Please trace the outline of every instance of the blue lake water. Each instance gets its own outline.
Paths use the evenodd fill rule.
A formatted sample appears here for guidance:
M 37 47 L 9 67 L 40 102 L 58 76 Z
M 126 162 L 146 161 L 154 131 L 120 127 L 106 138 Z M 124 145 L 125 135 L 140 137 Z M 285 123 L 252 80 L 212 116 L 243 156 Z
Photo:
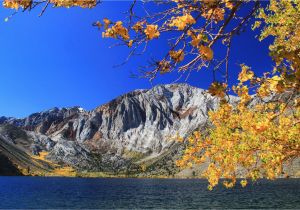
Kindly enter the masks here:
M 270 181 L 262 180 L 245 188 L 242 188 L 238 186 L 233 189 L 226 189 L 219 187 L 211 191 L 207 191 L 207 183 L 205 180 L 193 179 L 186 180 L 170 179 L 115 179 L 93 178 L 56 178 L 34 177 L 0 177 L 0 209 L 7 209 L 11 208 L 16 209 L 20 208 L 24 209 L 42 209 L 47 208 L 53 209 L 57 208 L 78 209 L 82 208 L 89 209 L 111 209 L 115 208 L 132 209 L 144 209 L 148 208 L 159 209 L 173 209 L 226 208 L 285 208 L 300 209 L 300 179 L 294 179 Z

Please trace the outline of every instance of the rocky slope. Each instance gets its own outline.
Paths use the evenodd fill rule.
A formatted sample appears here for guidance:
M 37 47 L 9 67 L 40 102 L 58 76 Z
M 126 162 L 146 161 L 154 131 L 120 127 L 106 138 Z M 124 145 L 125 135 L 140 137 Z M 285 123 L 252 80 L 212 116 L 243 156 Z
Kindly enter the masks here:
M 40 136 L 38 143 L 34 137 L 34 136 L 19 128 L 8 124 L 0 125 L 0 175 L 13 175 L 30 174 L 34 171 L 39 173 L 42 172 L 49 172 L 53 170 L 53 167 L 47 162 L 40 160 L 34 158 L 35 154 L 37 155 L 38 153 L 36 149 L 37 143 L 39 146 L 39 150 L 48 150 L 50 149 L 44 140 L 45 140 L 46 136 Z M 50 142 L 52 140 L 48 139 Z
M 33 114 L 23 119 L 0 117 L 0 133 L 7 142 L 15 147 L 22 148 L 25 152 L 37 155 L 42 151 L 49 151 L 47 159 L 60 165 L 69 165 L 78 171 L 99 172 L 105 172 L 113 174 L 126 174 L 147 176 L 154 175 L 176 175 L 180 170 L 174 165 L 174 161 L 181 155 L 184 145 L 178 143 L 174 138 L 177 134 L 184 137 L 197 129 L 205 128 L 208 124 L 207 115 L 208 111 L 218 107 L 218 99 L 210 95 L 201 89 L 184 84 L 159 85 L 149 90 L 137 90 L 119 97 L 110 102 L 90 111 L 86 111 L 79 107 L 55 109 Z M 10 138 L 7 132 L 7 125 L 14 126 L 16 131 L 23 132 L 23 137 L 16 141 L 14 136 Z M 233 102 L 238 99 L 230 97 Z M 50 170 L 46 166 L 43 170 Z M 20 139 L 23 139 L 22 144 L 20 145 Z M 23 143 L 26 138 L 28 143 Z

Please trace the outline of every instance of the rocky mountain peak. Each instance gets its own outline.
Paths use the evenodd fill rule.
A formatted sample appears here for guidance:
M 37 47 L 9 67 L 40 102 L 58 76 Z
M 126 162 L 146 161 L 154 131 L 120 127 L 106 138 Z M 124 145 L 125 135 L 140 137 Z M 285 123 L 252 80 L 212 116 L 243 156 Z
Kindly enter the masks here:
M 76 167 L 83 167 L 82 163 L 91 161 L 90 154 L 95 154 L 103 159 L 108 159 L 105 162 L 120 164 L 120 167 L 125 166 L 126 161 L 129 160 L 128 154 L 138 154 L 140 161 L 159 157 L 172 148 L 176 143 L 174 136 L 178 134 L 184 137 L 195 130 L 207 125 L 207 114 L 209 110 L 215 109 L 218 105 L 218 99 L 206 93 L 204 90 L 183 83 L 181 84 L 158 85 L 148 90 L 136 90 L 123 95 L 91 111 L 86 111 L 79 107 L 65 108 L 55 108 L 45 111 L 33 114 L 23 119 L 1 118 L 1 122 L 11 124 L 27 131 L 33 132 L 40 135 L 45 135 L 52 141 L 56 143 L 50 153 L 52 159 L 70 164 Z M 80 157 L 80 162 L 76 156 Z

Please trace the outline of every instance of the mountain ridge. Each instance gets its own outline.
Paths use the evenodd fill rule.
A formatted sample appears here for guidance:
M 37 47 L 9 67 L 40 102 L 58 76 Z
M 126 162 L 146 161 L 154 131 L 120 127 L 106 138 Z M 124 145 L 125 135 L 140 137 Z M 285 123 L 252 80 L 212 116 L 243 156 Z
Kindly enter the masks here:
M 209 125 L 208 116 L 208 111 L 216 109 L 219 104 L 219 99 L 208 94 L 205 90 L 182 83 L 178 84 L 159 85 L 147 90 L 137 90 L 127 93 L 89 111 L 84 110 L 78 106 L 69 108 L 55 108 L 30 115 L 26 118 L 20 119 L 0 117 L 0 124 L 15 126 L 15 131 L 21 130 L 26 133 L 25 137 L 31 144 L 27 152 L 37 156 L 42 152 L 47 152 L 46 160 L 62 166 L 68 166 L 79 172 L 85 171 L 90 172 L 103 172 L 117 175 L 122 174 L 134 176 L 175 176 L 183 173 L 175 165 L 175 160 L 181 157 L 185 145 L 177 142 L 174 136 L 179 135 L 185 138 L 194 131 L 198 129 L 205 129 Z M 232 102 L 238 101 L 237 97 L 229 96 Z M 6 141 L 13 142 L 6 137 Z M 195 169 L 197 174 L 201 172 Z

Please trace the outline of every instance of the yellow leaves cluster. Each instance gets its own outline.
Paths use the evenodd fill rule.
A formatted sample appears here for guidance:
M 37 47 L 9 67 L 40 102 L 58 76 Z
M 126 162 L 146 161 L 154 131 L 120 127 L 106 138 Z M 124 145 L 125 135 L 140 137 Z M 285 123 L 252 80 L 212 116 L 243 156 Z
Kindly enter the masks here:
M 218 123 L 220 123 L 224 120 L 226 120 L 229 116 L 230 118 L 230 113 L 231 113 L 233 109 L 232 105 L 228 104 L 229 103 L 224 103 L 223 105 L 222 103 L 220 110 L 219 108 L 217 116 L 214 112 L 209 112 L 209 117 L 212 122 L 214 122 L 214 124 L 218 125 Z
M 268 83 L 273 83 L 273 84 L 271 89 L 278 91 L 283 91 L 288 88 L 292 88 L 299 92 L 300 88 L 300 41 L 300 32 L 299 28 L 300 24 L 300 1 L 283 1 L 271 0 L 269 7 L 260 10 L 258 17 L 259 21 L 263 23 L 262 31 L 260 37 L 260 41 L 270 36 L 274 37 L 274 41 L 269 47 L 271 56 L 276 63 L 276 70 L 282 74 L 282 80 L 273 82 L 268 80 L 264 86 L 268 86 Z M 253 28 L 257 28 L 256 24 Z M 264 92 L 261 89 L 260 92 Z
M 144 31 L 145 35 L 146 35 L 148 40 L 153 40 L 151 39 L 158 38 L 160 36 L 160 32 L 158 30 L 158 25 L 147 25 L 145 30 Z
M 208 179 L 209 184 L 208 189 L 210 190 L 214 189 L 212 188 L 217 185 L 219 181 L 219 178 L 221 174 L 221 170 L 213 163 L 210 163 L 208 167 L 206 172 L 204 174 Z
M 160 71 L 161 75 L 162 74 L 170 72 L 171 69 L 169 68 L 171 68 L 170 63 L 171 62 L 163 60 L 158 63 L 158 67 Z
M 50 3 L 54 4 L 54 6 L 59 7 L 71 7 L 76 6 L 84 8 L 92 8 L 96 6 L 97 2 L 96 0 L 50 0 Z
M 4 0 L 3 2 L 3 6 L 7 8 L 16 9 L 16 10 L 20 8 L 19 7 L 25 8 L 29 7 L 32 3 L 32 0 Z
M 283 1 L 271 0 L 268 8 L 264 10 L 260 10 L 259 18 L 266 23 L 260 38 L 263 39 L 269 36 L 274 36 L 275 38 L 274 43 L 270 47 L 271 51 L 274 51 L 274 55 L 278 55 L 279 57 L 287 52 L 291 52 L 296 51 L 300 49 L 299 41 L 300 41 L 299 33 L 300 17 L 300 1 Z
M 192 41 L 190 43 L 193 47 L 198 48 L 198 50 L 203 60 L 208 61 L 212 60 L 214 56 L 214 53 L 212 49 L 208 46 L 204 45 L 205 43 L 209 42 L 207 37 L 206 35 L 202 33 L 198 33 L 192 30 L 188 30 L 187 33 L 187 35 L 191 37 Z
M 243 105 L 244 105 L 251 100 L 251 96 L 249 95 L 249 91 L 247 86 L 245 85 L 240 85 L 236 86 L 233 86 L 233 91 L 239 96 L 240 100 L 240 104 Z
M 132 28 L 136 33 L 139 32 L 141 32 L 143 29 L 143 24 L 145 23 L 141 22 L 137 22 Z
M 175 51 L 170 51 L 169 54 L 172 59 L 176 62 L 180 62 L 184 60 L 184 52 L 181 48 L 181 50 Z
M 84 8 L 92 8 L 96 6 L 97 2 L 96 0 L 49 0 L 49 3 L 53 4 L 56 7 L 63 7 L 70 8 L 68 7 L 78 6 Z M 7 8 L 16 9 L 16 10 L 20 8 L 27 8 L 31 6 L 33 1 L 31 0 L 4 0 L 3 2 L 3 6 Z
M 193 162 L 194 163 L 199 164 L 205 162 L 205 159 L 200 156 L 196 155 L 200 152 L 201 152 L 202 147 L 203 147 L 201 139 L 201 134 L 199 131 L 195 131 L 192 135 L 188 137 L 188 141 L 191 146 L 187 147 L 185 151 L 184 150 L 184 155 L 182 158 L 182 159 L 176 161 L 176 165 L 179 167 L 187 167 L 185 166 L 191 167 Z
M 279 93 L 284 92 L 285 88 L 283 82 L 283 78 L 277 75 L 276 75 L 271 78 L 267 80 L 267 81 L 269 85 L 269 87 L 271 91 Z
M 254 125 L 253 124 L 253 128 L 256 132 L 260 133 L 263 132 L 268 129 L 269 125 L 269 121 L 267 120 L 263 122 L 262 121 L 257 123 Z
M 267 84 L 263 83 L 265 84 L 261 84 L 259 88 L 257 90 L 257 95 L 262 98 L 269 96 L 271 92 L 270 91 L 268 88 Z
M 120 37 L 125 40 L 128 40 L 130 38 L 128 32 L 127 28 L 124 27 L 122 21 L 117 21 L 111 28 L 107 28 L 107 29 L 103 34 L 102 33 L 103 37 L 108 37 L 115 38 Z M 110 22 L 106 21 L 105 25 L 110 24 Z
M 191 25 L 196 23 L 195 19 L 193 18 L 191 14 L 185 14 L 185 15 L 173 18 L 172 19 L 169 25 L 171 27 L 177 27 L 178 30 L 183 30 L 185 29 L 187 25 Z
M 233 181 L 229 181 L 225 180 L 224 182 L 223 180 L 223 185 L 227 188 L 232 188 L 235 184 L 237 182 Z M 212 190 L 212 185 L 207 188 L 210 190 Z
M 198 33 L 192 30 L 188 30 L 187 33 L 187 35 L 191 37 L 192 41 L 191 40 L 191 45 L 194 47 L 199 47 L 199 45 L 201 42 L 205 43 L 203 42 L 208 42 L 208 39 L 206 35 L 201 33 Z
M 219 2 L 219 0 L 196 0 L 203 3 L 205 7 L 210 8 L 212 8 L 216 6 Z
M 291 88 L 293 88 L 292 87 L 288 81 L 283 77 L 281 76 L 275 75 L 275 76 L 268 78 L 264 78 L 260 80 L 264 81 L 262 82 L 257 90 L 257 93 L 259 97 L 263 98 L 269 96 L 270 96 L 271 93 L 282 93 L 287 90 Z
M 220 109 L 208 112 L 212 126 L 204 136 L 196 132 L 188 138 L 188 145 L 181 160 L 176 161 L 179 167 L 187 167 L 209 161 L 204 176 L 210 181 L 209 190 L 218 184 L 220 178 L 225 178 L 223 185 L 228 188 L 232 187 L 237 183 L 236 178 L 245 177 L 239 184 L 244 188 L 247 184 L 247 179 L 255 180 L 261 177 L 272 179 L 283 173 L 282 166 L 288 160 L 299 157 L 300 133 L 300 104 L 299 99 L 295 101 L 293 107 L 285 109 L 289 105 L 282 102 L 274 103 L 262 103 L 254 105 L 250 103 L 252 98 L 249 93 L 249 88 L 258 87 L 257 95 L 261 97 L 269 96 L 273 93 L 281 93 L 287 90 L 300 90 L 300 60 L 299 56 L 300 44 L 300 3 L 295 3 L 271 0 L 273 3 L 269 9 L 272 13 L 266 14 L 261 14 L 261 18 L 267 23 L 267 27 L 263 29 L 262 37 L 275 36 L 274 42 L 271 47 L 271 55 L 276 63 L 276 71 L 272 76 L 268 75 L 258 78 L 248 66 L 242 65 L 238 78 L 239 84 L 233 89 L 240 99 L 235 106 L 225 102 L 224 98 L 226 94 L 227 85 L 219 82 L 212 83 L 208 92 L 221 98 Z M 171 71 L 171 64 L 181 62 L 189 55 L 194 54 L 203 61 L 211 61 L 214 57 L 214 53 L 211 48 L 214 44 L 213 40 L 215 36 L 211 31 L 202 30 L 196 27 L 196 21 L 192 16 L 193 9 L 184 7 L 188 4 L 184 1 L 175 0 L 176 4 L 186 13 L 180 16 L 176 13 L 169 14 L 173 17 L 160 25 L 150 24 L 144 21 L 135 23 L 132 28 L 144 42 L 160 37 L 160 32 L 176 29 L 180 31 L 187 30 L 183 32 L 184 43 L 180 41 L 176 48 L 184 48 L 179 50 L 173 50 L 169 51 L 170 60 L 165 59 L 156 63 L 159 72 L 163 74 Z M 224 21 L 225 9 L 234 9 L 236 2 L 227 0 L 217 1 L 204 0 L 200 2 L 206 4 L 201 9 L 201 13 L 208 23 Z M 127 30 L 120 21 L 110 28 L 111 23 L 108 19 L 104 24 L 108 37 L 120 38 L 129 40 L 129 35 Z M 191 53 L 184 51 L 185 44 L 190 41 Z M 131 46 L 133 41 L 125 41 Z M 259 21 L 253 26 L 258 27 Z
M 206 135 L 195 134 L 188 138 L 189 145 L 182 158 L 178 162 L 179 167 L 186 167 L 188 163 L 197 164 L 209 159 L 209 163 L 203 175 L 208 179 L 209 183 L 208 189 L 212 190 L 219 182 L 220 178 L 225 178 L 222 184 L 228 188 L 233 187 L 236 183 L 236 178 L 245 177 L 239 182 L 243 188 L 247 185 L 247 179 L 255 180 L 262 177 L 270 179 L 273 179 L 283 174 L 283 165 L 292 160 L 300 157 L 300 108 L 293 105 L 275 102 L 264 103 L 260 103 L 254 106 L 248 107 L 244 101 L 240 100 L 239 104 L 235 106 L 225 103 L 221 103 L 219 110 L 209 112 L 209 118 L 213 125 Z M 249 96 L 248 87 L 240 85 L 235 89 L 242 98 L 244 94 Z
M 293 74 L 283 73 L 271 76 L 267 74 L 262 78 L 254 78 L 254 72 L 249 67 L 242 65 L 242 69 L 238 78 L 240 82 L 233 90 L 240 98 L 238 104 L 234 106 L 222 100 L 219 110 L 209 112 L 209 118 L 213 126 L 206 135 L 193 135 L 188 138 L 189 145 L 182 158 L 177 164 L 181 167 L 202 163 L 206 160 L 210 160 L 208 166 L 203 174 L 208 180 L 209 184 L 208 189 L 212 190 L 219 182 L 220 178 L 226 178 L 222 183 L 225 187 L 230 188 L 236 184 L 236 179 L 241 177 L 246 178 L 240 181 L 240 185 L 244 187 L 248 184 L 247 179 L 255 180 L 261 178 L 273 179 L 284 174 L 283 167 L 288 162 L 300 157 L 300 100 L 295 93 L 299 93 L 298 84 Z M 261 97 L 269 96 L 273 93 L 279 94 L 287 90 L 295 99 L 285 102 L 281 101 L 259 102 L 255 105 L 248 105 L 252 98 L 249 93 L 248 85 L 242 84 L 250 80 L 250 85 L 254 84 L 258 84 L 257 95 Z M 210 94 L 223 98 L 225 96 L 226 86 L 221 83 L 214 82 L 209 89 Z
M 223 3 L 225 3 L 225 7 L 231 10 L 232 8 L 233 10 L 234 5 L 233 1 L 229 0 L 223 0 Z
M 224 20 L 225 9 L 220 7 L 216 7 L 218 8 L 211 8 L 202 13 L 202 15 L 205 19 L 210 20 L 210 19 L 214 21 L 216 23 L 220 21 Z
M 258 85 L 258 87 L 256 91 L 258 96 L 262 98 L 270 96 L 272 93 L 279 94 L 284 92 L 290 89 L 297 89 L 298 84 L 293 75 L 279 74 L 278 73 L 272 76 L 269 76 L 269 74 L 264 74 L 264 76 L 259 78 L 254 76 L 254 72 L 249 69 L 251 68 L 243 64 L 241 66 L 241 71 L 238 76 L 238 80 L 240 81 L 238 87 L 233 87 L 234 91 L 242 98 L 246 98 L 250 96 L 244 93 L 249 91 L 248 90 L 245 85 L 244 87 L 242 84 L 248 81 L 252 82 L 249 84 L 254 84 Z M 241 87 L 246 90 L 242 91 Z M 276 73 L 276 67 L 274 72 Z
M 104 25 L 104 32 L 102 33 L 102 37 L 119 38 L 121 38 L 124 42 L 125 40 L 128 47 L 132 47 L 132 45 L 134 42 L 134 40 L 126 41 L 130 39 L 130 37 L 129 32 L 127 28 L 123 26 L 123 22 L 121 21 L 117 21 L 114 25 L 110 27 L 108 27 L 114 23 L 110 20 L 106 18 L 103 19 L 103 24 L 101 24 L 98 20 L 94 25 L 100 28 Z M 158 25 L 147 24 L 143 21 L 144 22 L 137 22 L 134 26 L 130 27 L 137 33 L 144 33 L 146 36 L 147 40 L 151 40 L 160 36 L 160 33 L 158 29 Z M 143 24 L 147 26 L 144 28 Z

